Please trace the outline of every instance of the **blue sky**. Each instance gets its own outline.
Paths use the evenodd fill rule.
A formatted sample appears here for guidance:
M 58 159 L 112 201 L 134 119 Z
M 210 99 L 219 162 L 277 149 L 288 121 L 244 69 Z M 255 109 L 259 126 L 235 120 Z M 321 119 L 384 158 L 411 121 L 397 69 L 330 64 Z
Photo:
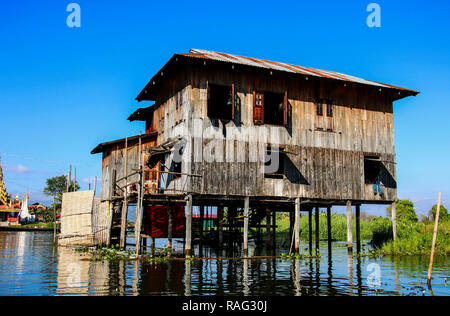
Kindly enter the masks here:
M 76 0 L 81 7 L 81 28 L 68 28 L 66 6 L 72 1 L 16 0 L 2 3 L 0 11 L 0 105 L 1 109 L 0 146 L 8 192 L 21 195 L 28 189 L 32 200 L 49 200 L 42 193 L 46 178 L 67 173 L 70 164 L 77 168 L 77 178 L 85 189 L 89 178 L 101 175 L 101 155 L 90 155 L 90 150 L 101 142 L 136 134 L 144 128 L 142 124 L 129 122 L 125 119 L 140 105 L 133 99 L 157 70 L 176 52 L 187 52 L 192 47 L 219 51 L 341 72 L 421 91 L 421 95 L 396 102 L 394 106 L 399 198 L 411 198 L 416 204 L 418 213 L 427 211 L 435 202 L 439 190 L 443 191 L 444 202 L 450 194 L 449 142 L 450 56 L 450 23 L 448 16 L 450 5 L 449 1 L 376 1 L 381 7 L 381 28 L 369 28 L 366 24 L 368 1 L 229 1 L 221 3 L 212 1 L 94 1 Z M 383 208 L 369 207 L 365 210 L 384 216 Z

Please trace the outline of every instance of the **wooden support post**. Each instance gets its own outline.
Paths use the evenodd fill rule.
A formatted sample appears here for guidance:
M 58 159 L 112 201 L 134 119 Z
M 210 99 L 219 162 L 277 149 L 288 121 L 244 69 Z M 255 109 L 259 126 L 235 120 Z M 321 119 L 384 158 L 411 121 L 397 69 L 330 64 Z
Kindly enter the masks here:
M 431 288 L 431 284 L 432 272 L 434 258 L 435 248 L 438 230 L 439 221 L 441 205 L 442 196 L 442 192 L 439 192 L 438 202 L 435 217 L 435 223 L 433 235 L 432 247 L 431 251 L 430 262 L 428 272 L 427 282 L 429 287 Z
M 392 214 L 391 214 L 393 229 L 393 236 L 394 242 L 397 238 L 397 215 L 396 206 L 396 202 L 395 200 L 393 204 L 392 202 Z
M 356 237 L 357 249 L 357 253 L 359 253 L 361 252 L 361 248 L 360 231 L 360 205 L 356 205 Z
M 218 222 L 218 236 L 219 248 L 221 249 L 223 245 L 223 219 L 224 207 L 223 205 L 219 205 L 218 208 L 218 212 L 217 216 Z
M 308 211 L 308 226 L 309 248 L 309 252 L 311 256 L 312 254 L 312 208 L 309 208 Z
M 144 189 L 143 191 L 144 173 L 142 158 L 142 152 L 141 133 L 139 133 L 138 161 L 140 170 L 139 174 L 140 178 L 138 196 L 136 210 L 135 229 L 136 251 L 136 256 L 138 257 L 140 253 L 141 243 L 141 233 L 142 223 L 141 219 L 142 217 L 143 199 Z M 115 182 L 115 179 L 112 180 Z
M 294 232 L 294 221 L 295 209 L 294 212 L 289 212 L 289 221 L 290 225 L 289 230 L 289 240 L 292 241 L 294 237 L 293 238 Z
M 328 249 L 329 253 L 331 252 L 332 238 L 331 220 L 331 207 L 327 207 L 327 233 L 328 245 Z
M 190 193 L 187 197 L 186 208 L 186 233 L 185 248 L 185 252 L 186 258 L 190 258 L 191 257 L 192 233 L 192 211 L 193 205 L 192 196 Z
M 276 210 L 273 210 L 272 213 L 272 246 L 274 250 L 276 247 Z
M 94 197 L 96 194 L 97 180 L 97 176 L 95 176 L 94 183 Z
M 249 217 L 249 197 L 245 197 L 244 206 L 244 256 L 248 256 L 248 235 Z
M 352 205 L 350 200 L 348 200 L 346 205 L 347 207 L 347 244 L 348 252 L 352 252 L 353 250 L 353 240 L 352 221 Z
M 70 164 L 70 167 L 67 181 L 66 186 L 66 192 L 69 192 L 70 191 L 71 175 L 72 166 Z
M 319 207 L 316 207 L 315 210 L 315 250 L 316 252 L 319 250 L 320 244 L 320 224 L 319 211 L 320 213 Z
M 168 213 L 168 240 L 167 245 L 169 256 L 171 256 L 172 250 L 172 244 L 173 226 L 173 218 L 172 205 L 170 202 L 167 209 Z
M 271 247 L 271 230 L 270 232 L 271 224 L 271 211 L 268 207 L 266 210 L 266 245 L 267 247 Z
M 199 230 L 200 234 L 199 239 L 200 243 L 200 247 L 202 247 L 203 243 L 204 225 L 204 215 L 205 207 L 204 205 L 200 205 L 199 209 L 200 209 L 199 219 L 200 224 L 199 225 Z
M 128 202 L 128 140 L 126 137 L 125 144 L 125 155 L 124 159 L 125 181 L 125 186 L 124 199 L 122 208 L 121 221 L 120 245 L 120 249 L 125 249 L 126 245 L 126 228 L 127 224 Z
M 300 198 L 296 198 L 295 201 L 295 219 L 294 224 L 295 252 L 297 254 L 299 253 L 300 245 L 300 217 L 301 205 Z

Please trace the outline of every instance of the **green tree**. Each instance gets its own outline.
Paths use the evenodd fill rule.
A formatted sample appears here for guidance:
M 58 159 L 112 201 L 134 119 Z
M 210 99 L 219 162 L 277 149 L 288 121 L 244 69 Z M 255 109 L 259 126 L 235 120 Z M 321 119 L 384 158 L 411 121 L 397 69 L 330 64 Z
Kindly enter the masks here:
M 45 195 L 52 197 L 56 200 L 54 201 L 61 203 L 62 201 L 62 194 L 66 191 L 67 181 L 68 181 L 65 175 L 61 175 L 56 177 L 50 178 L 46 180 L 46 186 L 43 191 Z M 77 182 L 71 181 L 69 188 L 69 192 L 77 191 L 81 188 L 80 187 Z
M 396 204 L 397 219 L 398 221 L 413 222 L 418 222 L 418 218 L 416 213 L 414 209 L 414 204 L 412 201 L 408 200 L 398 200 Z M 388 207 L 387 212 L 390 217 L 392 217 L 392 207 Z
M 447 221 L 450 219 L 448 214 L 448 210 L 443 206 L 445 205 L 441 205 L 440 212 L 439 221 L 442 222 Z M 437 210 L 437 205 L 434 205 L 430 211 L 429 210 L 428 214 L 431 220 L 435 221 L 436 214 Z

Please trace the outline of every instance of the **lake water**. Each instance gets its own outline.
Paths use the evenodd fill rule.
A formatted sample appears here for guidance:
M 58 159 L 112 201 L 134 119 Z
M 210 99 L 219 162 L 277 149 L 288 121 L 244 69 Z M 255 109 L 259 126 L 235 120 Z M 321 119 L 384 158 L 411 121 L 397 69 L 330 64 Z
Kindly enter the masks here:
M 426 283 L 426 278 L 429 258 L 425 257 L 367 258 L 357 259 L 347 255 L 345 243 L 339 242 L 333 243 L 332 260 L 328 257 L 327 243 L 321 243 L 322 256 L 320 259 L 296 260 L 266 259 L 245 260 L 241 259 L 181 260 L 176 260 L 158 264 L 152 264 L 142 261 L 117 261 L 91 262 L 71 249 L 63 248 L 54 249 L 52 242 L 52 233 L 24 232 L 0 232 L 0 295 L 240 295 L 288 296 L 302 295 L 430 295 Z M 450 260 L 446 258 L 436 258 L 433 273 L 433 295 L 450 295 L 450 286 L 446 285 L 446 277 L 450 276 L 448 267 Z M 204 249 L 203 257 L 218 257 L 211 249 Z M 288 251 L 285 249 L 278 249 L 276 254 Z M 163 246 L 164 241 L 159 241 L 158 246 Z M 253 250 L 253 254 L 264 255 Z M 228 254 L 220 253 L 221 258 Z

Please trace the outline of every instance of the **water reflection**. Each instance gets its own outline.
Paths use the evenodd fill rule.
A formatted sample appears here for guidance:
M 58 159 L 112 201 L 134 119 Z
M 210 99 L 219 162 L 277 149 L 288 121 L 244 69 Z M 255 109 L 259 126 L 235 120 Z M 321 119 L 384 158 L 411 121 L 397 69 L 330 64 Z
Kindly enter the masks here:
M 67 247 L 54 249 L 52 243 L 52 234 L 36 233 L 0 233 L 0 295 L 186 295 L 241 295 L 245 296 L 260 295 L 376 295 L 375 289 L 368 286 L 367 279 L 368 275 L 367 266 L 373 262 L 380 266 L 381 276 L 381 290 L 377 294 L 400 295 L 422 295 L 426 285 L 427 258 L 414 257 L 402 258 L 381 258 L 377 259 L 357 258 L 347 254 L 345 243 L 333 243 L 332 259 L 325 244 L 320 248 L 325 249 L 320 259 L 302 260 L 258 259 L 246 259 L 174 260 L 154 265 L 144 261 L 115 261 L 92 262 Z M 444 277 L 448 276 L 448 258 L 438 258 L 435 263 L 433 289 L 435 295 L 450 295 L 449 289 L 445 284 Z M 213 250 L 205 247 L 202 254 L 211 258 L 217 255 Z

